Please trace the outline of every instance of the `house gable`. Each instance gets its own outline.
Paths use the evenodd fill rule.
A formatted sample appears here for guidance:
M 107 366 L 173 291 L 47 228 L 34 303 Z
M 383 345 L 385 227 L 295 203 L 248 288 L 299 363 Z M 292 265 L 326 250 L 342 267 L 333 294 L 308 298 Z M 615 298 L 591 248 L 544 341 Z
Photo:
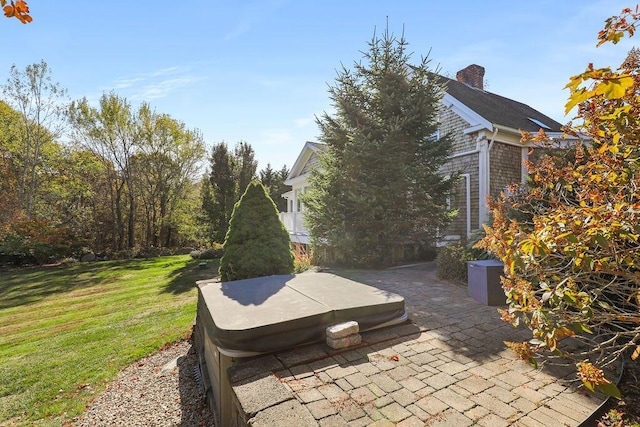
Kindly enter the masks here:
M 442 81 L 445 85 L 447 95 L 458 101 L 465 107 L 467 114 L 475 118 L 478 124 L 468 120 L 472 126 L 479 124 L 483 125 L 488 129 L 493 131 L 492 127 L 486 127 L 487 124 L 509 129 L 536 133 L 541 128 L 545 128 L 545 131 L 554 132 L 561 132 L 562 125 L 558 122 L 527 105 L 499 95 L 488 92 L 454 80 L 442 77 Z
M 284 183 L 287 185 L 296 186 L 294 185 L 307 179 L 310 170 L 318 164 L 318 151 L 324 149 L 325 145 L 320 143 L 307 141 L 293 165 Z
M 445 90 L 438 113 L 438 134 L 451 136 L 453 150 L 448 163 L 439 170 L 444 175 L 459 174 L 460 180 L 449 200 L 451 208 L 458 210 L 458 215 L 447 230 L 441 230 L 443 241 L 467 238 L 488 219 L 489 213 L 486 203 L 487 195 L 496 196 L 511 184 L 524 181 L 526 173 L 523 160 L 527 159 L 531 141 L 522 141 L 521 131 L 537 133 L 542 127 L 550 137 L 564 139 L 561 124 L 527 105 L 483 90 L 481 85 L 485 69 L 474 64 L 469 68 L 471 78 L 462 82 L 435 75 Z M 293 188 L 282 196 L 288 200 L 289 211 L 280 215 L 290 233 L 293 242 L 308 243 L 308 233 L 302 221 L 304 209 L 299 197 L 309 184 L 308 179 L 310 171 L 318 165 L 320 151 L 327 149 L 324 144 L 306 142 L 285 182 Z M 565 138 L 564 143 L 571 143 Z M 469 72 L 463 75 L 469 77 Z
M 477 229 L 488 219 L 487 196 L 497 196 L 511 184 L 525 181 L 526 173 L 523 160 L 528 159 L 528 148 L 533 141 L 522 141 L 521 131 L 537 133 L 542 127 L 550 137 L 562 138 L 562 125 L 556 121 L 525 104 L 483 90 L 482 83 L 485 69 L 476 65 L 471 65 L 457 74 L 458 81 L 437 75 L 445 90 L 439 115 L 439 126 L 441 133 L 450 135 L 453 141 L 453 152 L 447 165 L 442 169 L 442 173 L 447 174 L 459 173 L 462 178 L 457 189 L 451 197 L 451 207 L 458 210 L 458 215 L 447 232 L 454 236 L 469 236 L 473 230 Z

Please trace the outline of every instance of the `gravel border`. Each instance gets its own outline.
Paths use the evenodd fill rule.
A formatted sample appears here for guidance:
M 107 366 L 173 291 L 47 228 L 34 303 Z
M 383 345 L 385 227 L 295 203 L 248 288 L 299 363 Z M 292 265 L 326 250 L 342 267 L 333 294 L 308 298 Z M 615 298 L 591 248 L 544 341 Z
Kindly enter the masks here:
M 74 425 L 83 426 L 214 426 L 214 418 L 204 398 L 201 386 L 196 379 L 197 358 L 190 342 L 182 341 L 171 345 L 154 354 L 139 361 L 121 371 L 115 381 L 107 386 L 106 390 L 90 403 L 85 413 L 74 421 Z

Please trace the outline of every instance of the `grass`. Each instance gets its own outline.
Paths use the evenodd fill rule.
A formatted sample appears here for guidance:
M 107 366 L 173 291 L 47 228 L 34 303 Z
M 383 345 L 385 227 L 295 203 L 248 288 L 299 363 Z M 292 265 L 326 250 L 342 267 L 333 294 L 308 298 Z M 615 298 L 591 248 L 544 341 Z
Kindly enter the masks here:
M 217 262 L 211 262 L 203 269 L 187 255 L 167 257 L 104 262 L 66 266 L 29 268 L 0 273 L 0 425 L 63 425 L 84 411 L 88 402 L 102 390 L 122 368 L 170 343 L 188 336 L 196 313 L 196 280 L 212 277 L 217 274 Z

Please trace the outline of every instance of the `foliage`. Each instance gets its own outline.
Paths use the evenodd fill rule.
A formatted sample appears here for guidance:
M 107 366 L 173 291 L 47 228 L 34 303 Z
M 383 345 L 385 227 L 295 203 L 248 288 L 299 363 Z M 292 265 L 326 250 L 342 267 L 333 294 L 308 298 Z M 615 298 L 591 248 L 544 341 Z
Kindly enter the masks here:
M 263 185 L 267 188 L 269 195 L 276 205 L 279 212 L 283 212 L 287 211 L 287 200 L 282 197 L 282 194 L 290 190 L 290 187 L 284 184 L 285 181 L 289 174 L 289 170 L 285 165 L 279 170 L 274 170 L 268 162 L 266 167 L 259 172 L 259 178 Z
M 312 262 L 310 254 L 307 251 L 302 245 L 298 245 L 293 251 L 294 257 L 294 273 L 298 274 L 308 270 L 312 267 Z
M 203 208 L 206 212 L 213 229 L 213 233 L 210 237 L 210 241 L 224 241 L 228 228 L 229 221 L 231 217 L 233 206 L 236 201 L 236 183 L 234 173 L 234 159 L 225 142 L 222 142 L 213 146 L 212 153 L 210 159 L 210 181 L 211 187 L 205 187 L 205 189 L 211 188 L 210 195 L 206 194 L 207 200 L 203 193 Z
M 12 230 L 11 245 L 4 241 L 4 253 L 10 253 L 15 262 L 34 261 L 30 253 L 39 252 L 38 259 L 47 260 L 50 256 L 61 257 L 71 254 L 66 249 L 57 244 L 48 249 L 42 246 L 49 241 L 25 236 L 21 229 L 24 223 L 44 224 L 44 229 L 65 229 L 65 239 L 74 238 L 76 246 L 96 238 L 95 230 L 98 219 L 92 205 L 99 199 L 100 187 L 100 164 L 90 152 L 71 146 L 60 144 L 53 139 L 53 134 L 41 129 L 41 136 L 36 138 L 34 134 L 40 132 L 29 126 L 25 126 L 25 116 L 4 103 L 0 101 L 0 193 L 2 197 L 3 208 L 0 212 L 0 229 Z M 39 242 L 34 248 L 35 241 Z
M 465 249 L 468 254 L 469 260 L 486 260 L 495 259 L 496 257 L 485 249 L 480 248 L 475 245 L 486 236 L 486 232 L 484 228 L 480 229 L 476 230 L 470 235 L 465 244 Z M 492 223 L 492 220 L 489 220 L 488 223 Z
M 209 238 L 210 242 L 224 241 L 228 228 L 234 205 L 243 193 L 249 183 L 255 176 L 258 162 L 254 160 L 255 153 L 250 144 L 241 141 L 236 144 L 233 154 L 225 142 L 214 145 L 210 159 L 210 170 L 209 179 L 211 185 L 202 186 L 202 207 L 211 231 Z
M 20 155 L 21 148 L 18 127 L 21 120 L 20 114 L 9 106 L 4 101 L 0 101 L 0 193 L 3 197 L 3 208 L 0 212 L 0 224 L 5 224 L 10 218 L 20 214 L 19 190 L 20 174 L 20 166 L 21 162 Z
M 100 163 L 100 176 L 95 180 L 101 184 L 102 196 L 101 200 L 94 199 L 92 208 L 100 218 L 100 229 L 95 231 L 100 237 L 96 243 L 100 250 L 108 248 L 115 252 L 131 249 L 140 244 L 146 248 L 159 247 L 175 247 L 188 243 L 186 236 L 195 237 L 194 225 L 187 211 L 198 209 L 193 206 L 197 199 L 197 187 L 193 182 L 199 168 L 199 161 L 204 153 L 204 141 L 199 131 L 188 129 L 185 124 L 167 115 L 156 113 L 144 102 L 136 111 L 126 99 L 112 92 L 103 94 L 97 107 L 91 106 L 86 98 L 72 102 L 67 115 L 72 126 L 75 142 L 80 145 Z
M 352 70 L 343 67 L 329 91 L 336 112 L 333 116 L 326 113 L 318 120 L 321 132 L 320 140 L 327 145 L 327 150 L 320 154 L 319 165 L 310 175 L 310 187 L 304 196 L 307 223 L 314 245 L 326 246 L 334 261 L 350 265 L 382 266 L 394 263 L 391 248 L 405 243 L 424 244 L 433 240 L 437 229 L 445 226 L 451 220 L 447 210 L 446 197 L 456 180 L 440 176 L 439 170 L 446 162 L 451 150 L 451 142 L 448 136 L 434 139 L 438 127 L 437 110 L 444 92 L 436 76 L 428 67 L 429 59 L 423 58 L 418 65 L 411 65 L 405 37 L 396 38 L 386 30 L 381 39 L 374 35 L 361 62 L 355 63 Z
M 224 249 L 222 244 L 218 243 L 214 243 L 211 247 L 205 249 L 199 250 L 191 251 L 190 256 L 195 259 L 218 259 L 222 257 L 224 253 Z
M 135 118 L 130 103 L 125 99 L 112 92 L 101 96 L 98 107 L 92 107 L 86 98 L 72 102 L 68 112 L 68 117 L 73 129 L 73 135 L 77 142 L 96 155 L 102 161 L 106 184 L 104 196 L 107 202 L 109 217 L 107 223 L 111 225 L 108 238 L 111 242 L 113 252 L 135 247 L 135 232 L 134 228 L 136 213 L 135 195 L 136 187 L 133 174 L 132 161 L 136 149 L 135 142 L 136 131 L 134 126 Z
M 133 159 L 132 166 L 140 198 L 145 211 L 144 220 L 146 222 L 144 244 L 148 247 L 164 246 L 169 247 L 175 245 L 172 241 L 182 222 L 179 217 L 180 205 L 188 198 L 192 180 L 198 169 L 198 163 L 205 153 L 203 138 L 199 131 L 187 129 L 185 124 L 172 118 L 168 115 L 155 113 L 144 103 L 138 112 L 139 142 L 138 150 Z
M 487 237 L 478 245 L 497 255 L 505 264 L 506 270 L 503 285 L 508 298 L 509 309 L 502 312 L 503 319 L 516 325 L 523 324 L 532 330 L 532 340 L 522 344 L 510 344 L 524 358 L 533 363 L 537 354 L 561 356 L 575 361 L 578 376 L 586 387 L 619 397 L 619 390 L 602 372 L 628 350 L 637 362 L 640 353 L 640 160 L 640 52 L 634 49 L 617 70 L 588 66 L 585 72 L 572 77 L 567 87 L 571 91 L 567 109 L 578 106 L 578 125 L 566 130 L 573 136 L 588 136 L 587 142 L 577 141 L 573 153 L 559 158 L 545 155 L 527 165 L 533 184 L 530 188 L 511 189 L 516 196 L 504 196 L 489 203 L 495 219 L 487 230 Z M 625 9 L 620 16 L 609 19 L 599 36 L 600 44 L 607 41 L 617 42 L 625 32 L 631 34 L 640 15 Z M 522 139 L 532 139 L 545 148 L 553 143 L 542 131 L 536 136 L 524 134 Z M 521 212 L 517 217 L 508 214 L 512 208 Z
M 23 70 L 18 69 L 15 64 L 11 68 L 6 84 L 1 87 L 5 101 L 17 114 L 18 120 L 13 120 L 11 125 L 13 165 L 16 169 L 17 206 L 27 217 L 39 219 L 46 216 L 37 211 L 36 205 L 46 177 L 47 167 L 46 163 L 47 151 L 61 133 L 62 127 L 61 117 L 65 106 L 66 91 L 57 83 L 52 82 L 52 71 L 43 59 L 41 62 L 29 65 Z
M 205 246 L 215 240 L 216 232 L 216 205 L 213 197 L 213 188 L 209 178 L 210 174 L 207 169 L 199 181 L 199 206 L 194 210 L 197 223 L 194 241 L 196 242 L 197 246 Z
M 228 281 L 279 274 L 289 274 L 293 272 L 294 266 L 294 259 L 290 246 L 289 235 L 280 220 L 275 205 L 269 196 L 264 186 L 257 180 L 251 182 L 243 195 L 234 207 L 227 235 L 224 244 L 224 254 L 220 263 L 220 273 L 222 281 Z
M 57 226 L 43 220 L 14 220 L 0 229 L 0 254 L 8 256 L 17 263 L 21 264 L 28 263 L 32 260 L 38 263 L 42 263 L 73 255 L 81 244 L 79 239 L 71 235 L 68 228 Z
M 467 262 L 474 259 L 471 253 L 465 246 L 458 244 L 452 244 L 440 248 L 436 259 L 437 269 L 437 277 L 441 279 L 457 282 L 467 282 L 467 277 L 468 273 Z
M 68 235 L 95 252 L 129 256 L 136 253 L 149 254 L 162 247 L 170 248 L 199 245 L 203 240 L 198 218 L 200 185 L 195 180 L 204 151 L 204 142 L 200 132 L 165 114 L 158 114 L 144 102 L 136 109 L 125 99 L 112 92 L 103 94 L 97 105 L 91 105 L 86 98 L 66 105 L 66 91 L 53 81 L 51 71 L 46 62 L 42 61 L 21 69 L 11 67 L 7 81 L 2 87 L 4 101 L 0 101 L 0 191 L 3 208 L 0 212 L 0 230 L 22 221 L 44 221 L 48 227 L 68 229 Z M 17 237 L 12 239 L 12 253 L 19 257 L 27 257 L 35 250 Z M 59 140 L 67 123 L 71 125 L 71 139 L 62 144 Z M 39 246 L 37 252 L 55 252 L 54 248 L 46 249 Z M 252 151 L 244 149 L 243 154 L 248 160 Z M 245 170 L 251 171 L 251 161 L 247 160 Z M 66 256 L 66 251 L 55 255 Z
M 29 8 L 25 0 L 0 0 L 0 6 L 2 6 L 4 14 L 8 18 L 14 17 L 24 24 L 32 22 L 32 18 L 29 14 Z
M 238 196 L 242 195 L 251 181 L 256 177 L 257 163 L 255 159 L 255 152 L 251 145 L 243 141 L 241 141 L 236 144 L 234 151 L 234 159 L 235 169 L 234 173 L 237 185 L 236 192 Z
M 74 264 L 66 267 L 40 267 L 3 272 L 0 282 L 0 358 L 2 362 L 0 372 L 0 425 L 34 426 L 75 424 L 72 419 L 82 413 L 86 407 L 124 367 L 160 349 L 166 344 L 188 336 L 195 316 L 197 293 L 194 281 L 215 276 L 216 262 L 203 269 L 187 255 L 161 258 Z

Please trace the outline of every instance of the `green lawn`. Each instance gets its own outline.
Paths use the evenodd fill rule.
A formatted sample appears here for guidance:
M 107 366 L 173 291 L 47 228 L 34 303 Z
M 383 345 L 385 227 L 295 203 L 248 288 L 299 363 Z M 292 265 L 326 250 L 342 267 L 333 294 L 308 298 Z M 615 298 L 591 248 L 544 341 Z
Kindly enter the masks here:
M 195 281 L 217 275 L 217 262 L 210 262 L 205 269 L 199 268 L 198 262 L 185 255 L 168 257 L 91 263 L 68 266 L 29 268 L 0 273 L 0 425 L 59 425 L 83 412 L 87 404 L 122 368 L 170 343 L 188 335 L 195 316 L 197 295 Z

